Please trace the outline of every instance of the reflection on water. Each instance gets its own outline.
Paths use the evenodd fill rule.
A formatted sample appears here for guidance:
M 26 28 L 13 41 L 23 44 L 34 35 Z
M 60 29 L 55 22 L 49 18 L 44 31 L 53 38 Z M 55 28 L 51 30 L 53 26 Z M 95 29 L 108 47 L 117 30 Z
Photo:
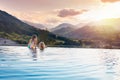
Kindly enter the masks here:
M 99 49 L 89 49 L 71 48 L 57 48 L 55 47 L 51 48 L 49 47 L 42 51 L 38 49 L 34 50 L 31 50 L 26 47 L 20 47 L 8 46 L 10 47 L 4 46 L 0 46 L 0 80 L 118 80 L 120 79 L 119 75 L 120 77 L 120 50 Z
M 38 54 L 37 53 L 37 49 L 31 50 L 33 49 L 30 49 L 31 51 L 32 56 L 34 61 L 38 60 L 37 59 Z
M 29 49 L 30 53 L 28 53 L 32 55 L 31 56 L 33 59 L 33 61 L 37 61 L 35 60 L 40 59 L 41 56 L 39 55 L 45 50 L 35 49 Z
M 120 61 L 119 58 L 120 58 L 120 50 L 102 50 L 101 57 L 102 58 L 103 64 L 105 68 L 105 72 L 106 72 L 106 74 L 108 74 L 108 77 L 111 78 L 112 80 L 119 80 L 120 79 L 120 77 L 119 77 L 120 76 L 120 64 L 119 65 Z M 119 75 L 119 76 L 118 76 Z

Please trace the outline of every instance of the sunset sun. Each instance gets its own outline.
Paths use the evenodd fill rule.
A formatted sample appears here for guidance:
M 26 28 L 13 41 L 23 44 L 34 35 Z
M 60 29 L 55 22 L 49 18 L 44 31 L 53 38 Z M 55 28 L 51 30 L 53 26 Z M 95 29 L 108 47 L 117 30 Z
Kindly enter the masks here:
M 89 10 L 89 11 L 81 15 L 76 16 L 76 18 L 82 20 L 95 21 L 99 21 L 104 19 L 115 18 L 119 18 L 120 16 L 120 11 L 119 10 L 120 6 L 120 2 L 116 3 L 108 4 L 110 3 L 106 4 L 104 4 L 98 8 L 93 10 Z
M 94 19 L 98 20 L 110 18 L 119 18 L 120 17 L 119 13 L 120 15 L 119 7 L 120 9 L 120 3 L 115 3 L 111 4 L 107 4 L 104 6 L 103 7 L 100 11 L 99 9 L 97 13 L 94 17 Z

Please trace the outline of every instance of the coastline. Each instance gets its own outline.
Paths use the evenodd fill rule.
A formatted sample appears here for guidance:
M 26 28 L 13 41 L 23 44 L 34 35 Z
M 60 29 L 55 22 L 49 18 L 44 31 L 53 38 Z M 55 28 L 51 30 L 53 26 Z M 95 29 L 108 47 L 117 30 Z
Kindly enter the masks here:
M 108 47 L 110 46 L 106 47 L 96 47 L 86 46 L 82 46 L 78 45 L 80 46 L 76 45 L 47 45 L 47 47 L 58 47 L 71 48 L 92 48 L 97 49 L 95 48 L 99 49 L 97 48 L 102 49 L 120 49 L 120 47 L 116 46 Z M 0 46 L 27 46 L 27 44 L 20 44 L 16 42 L 9 39 L 1 38 L 0 39 Z
M 2 38 L 0 38 L 0 46 L 18 46 L 21 45 L 16 42 L 8 39 Z

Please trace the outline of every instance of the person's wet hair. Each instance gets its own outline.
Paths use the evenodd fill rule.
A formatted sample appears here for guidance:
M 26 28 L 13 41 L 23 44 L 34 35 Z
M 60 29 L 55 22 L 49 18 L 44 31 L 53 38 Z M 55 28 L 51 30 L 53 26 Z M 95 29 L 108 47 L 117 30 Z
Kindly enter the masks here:
M 37 38 L 37 35 L 34 35 L 31 37 L 32 41 L 36 38 Z

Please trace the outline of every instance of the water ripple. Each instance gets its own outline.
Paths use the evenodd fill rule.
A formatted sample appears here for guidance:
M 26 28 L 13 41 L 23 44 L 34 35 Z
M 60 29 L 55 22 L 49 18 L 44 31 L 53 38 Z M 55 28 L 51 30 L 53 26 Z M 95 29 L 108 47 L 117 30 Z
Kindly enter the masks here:
M 49 48 L 49 47 L 42 52 L 41 52 L 38 48 L 36 53 L 33 52 L 26 47 L 15 46 L 17 47 L 15 49 L 14 46 L 0 46 L 0 80 L 42 80 L 114 80 L 119 79 L 120 72 L 119 68 L 120 64 L 120 50 L 99 49 L 89 49 L 71 48 Z

